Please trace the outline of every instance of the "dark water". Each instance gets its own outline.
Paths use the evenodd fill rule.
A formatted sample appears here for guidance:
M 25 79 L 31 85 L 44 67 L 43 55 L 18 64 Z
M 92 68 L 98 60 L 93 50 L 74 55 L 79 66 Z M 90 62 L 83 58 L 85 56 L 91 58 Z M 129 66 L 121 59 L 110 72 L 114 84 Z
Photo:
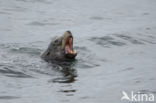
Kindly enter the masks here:
M 0 3 L 0 79 L 0 103 L 80 103 L 121 103 L 121 91 L 125 91 L 129 92 L 132 91 L 156 94 L 156 46 L 156 0 L 91 0 L 93 1 L 87 0 L 1 0 Z M 71 30 L 74 36 L 74 46 L 78 53 L 77 59 L 73 62 L 47 63 L 40 58 L 41 53 L 46 49 L 53 36 L 60 35 L 67 30 Z

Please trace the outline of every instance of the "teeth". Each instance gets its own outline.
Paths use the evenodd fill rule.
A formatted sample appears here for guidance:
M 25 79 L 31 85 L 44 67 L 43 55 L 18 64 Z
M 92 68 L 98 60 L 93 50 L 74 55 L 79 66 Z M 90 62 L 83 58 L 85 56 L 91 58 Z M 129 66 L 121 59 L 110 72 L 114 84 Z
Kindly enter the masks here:
M 72 54 L 76 54 L 76 51 L 74 50 L 73 49 Z
M 65 52 L 68 53 L 69 51 L 69 46 L 67 46 L 69 45 L 65 46 Z
M 76 50 L 74 50 L 73 52 L 75 55 L 76 51 Z
M 71 49 L 70 53 L 74 53 L 73 52 Z

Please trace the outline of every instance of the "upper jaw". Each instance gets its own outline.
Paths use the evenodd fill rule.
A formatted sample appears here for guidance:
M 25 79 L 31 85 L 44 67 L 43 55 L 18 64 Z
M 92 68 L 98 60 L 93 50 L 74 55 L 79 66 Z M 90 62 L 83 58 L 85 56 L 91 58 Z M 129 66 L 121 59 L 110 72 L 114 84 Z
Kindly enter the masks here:
M 74 38 L 73 37 L 71 33 L 70 35 L 70 33 L 66 31 L 62 36 L 62 44 L 61 48 L 64 49 L 65 47 L 66 40 L 70 37 Z
M 73 50 L 73 38 L 72 34 L 69 34 L 69 32 L 65 32 L 63 36 L 62 43 L 62 49 L 64 50 L 66 58 L 72 59 L 76 57 L 77 53 L 77 52 Z

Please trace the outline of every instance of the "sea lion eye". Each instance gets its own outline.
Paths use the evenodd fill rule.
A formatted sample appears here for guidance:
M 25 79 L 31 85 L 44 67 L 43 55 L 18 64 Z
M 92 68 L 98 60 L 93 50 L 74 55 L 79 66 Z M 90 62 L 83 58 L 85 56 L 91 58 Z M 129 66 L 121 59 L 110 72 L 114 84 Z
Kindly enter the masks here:
M 55 40 L 55 43 L 58 43 L 58 40 Z
M 60 45 L 60 40 L 56 39 L 54 42 L 55 45 Z

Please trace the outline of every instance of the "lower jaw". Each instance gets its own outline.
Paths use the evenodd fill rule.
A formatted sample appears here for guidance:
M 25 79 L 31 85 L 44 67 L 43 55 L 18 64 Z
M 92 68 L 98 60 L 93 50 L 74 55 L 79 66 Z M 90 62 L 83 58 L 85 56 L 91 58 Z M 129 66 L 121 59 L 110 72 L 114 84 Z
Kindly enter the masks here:
M 66 54 L 73 54 L 73 55 L 77 53 L 73 50 L 69 50 L 71 51 L 66 52 Z
M 65 54 L 66 58 L 70 59 L 74 59 L 76 57 L 77 53 L 74 51 L 70 51 L 72 52 L 69 52 Z
M 64 56 L 68 59 L 73 59 L 77 56 L 75 55 L 67 54 Z

